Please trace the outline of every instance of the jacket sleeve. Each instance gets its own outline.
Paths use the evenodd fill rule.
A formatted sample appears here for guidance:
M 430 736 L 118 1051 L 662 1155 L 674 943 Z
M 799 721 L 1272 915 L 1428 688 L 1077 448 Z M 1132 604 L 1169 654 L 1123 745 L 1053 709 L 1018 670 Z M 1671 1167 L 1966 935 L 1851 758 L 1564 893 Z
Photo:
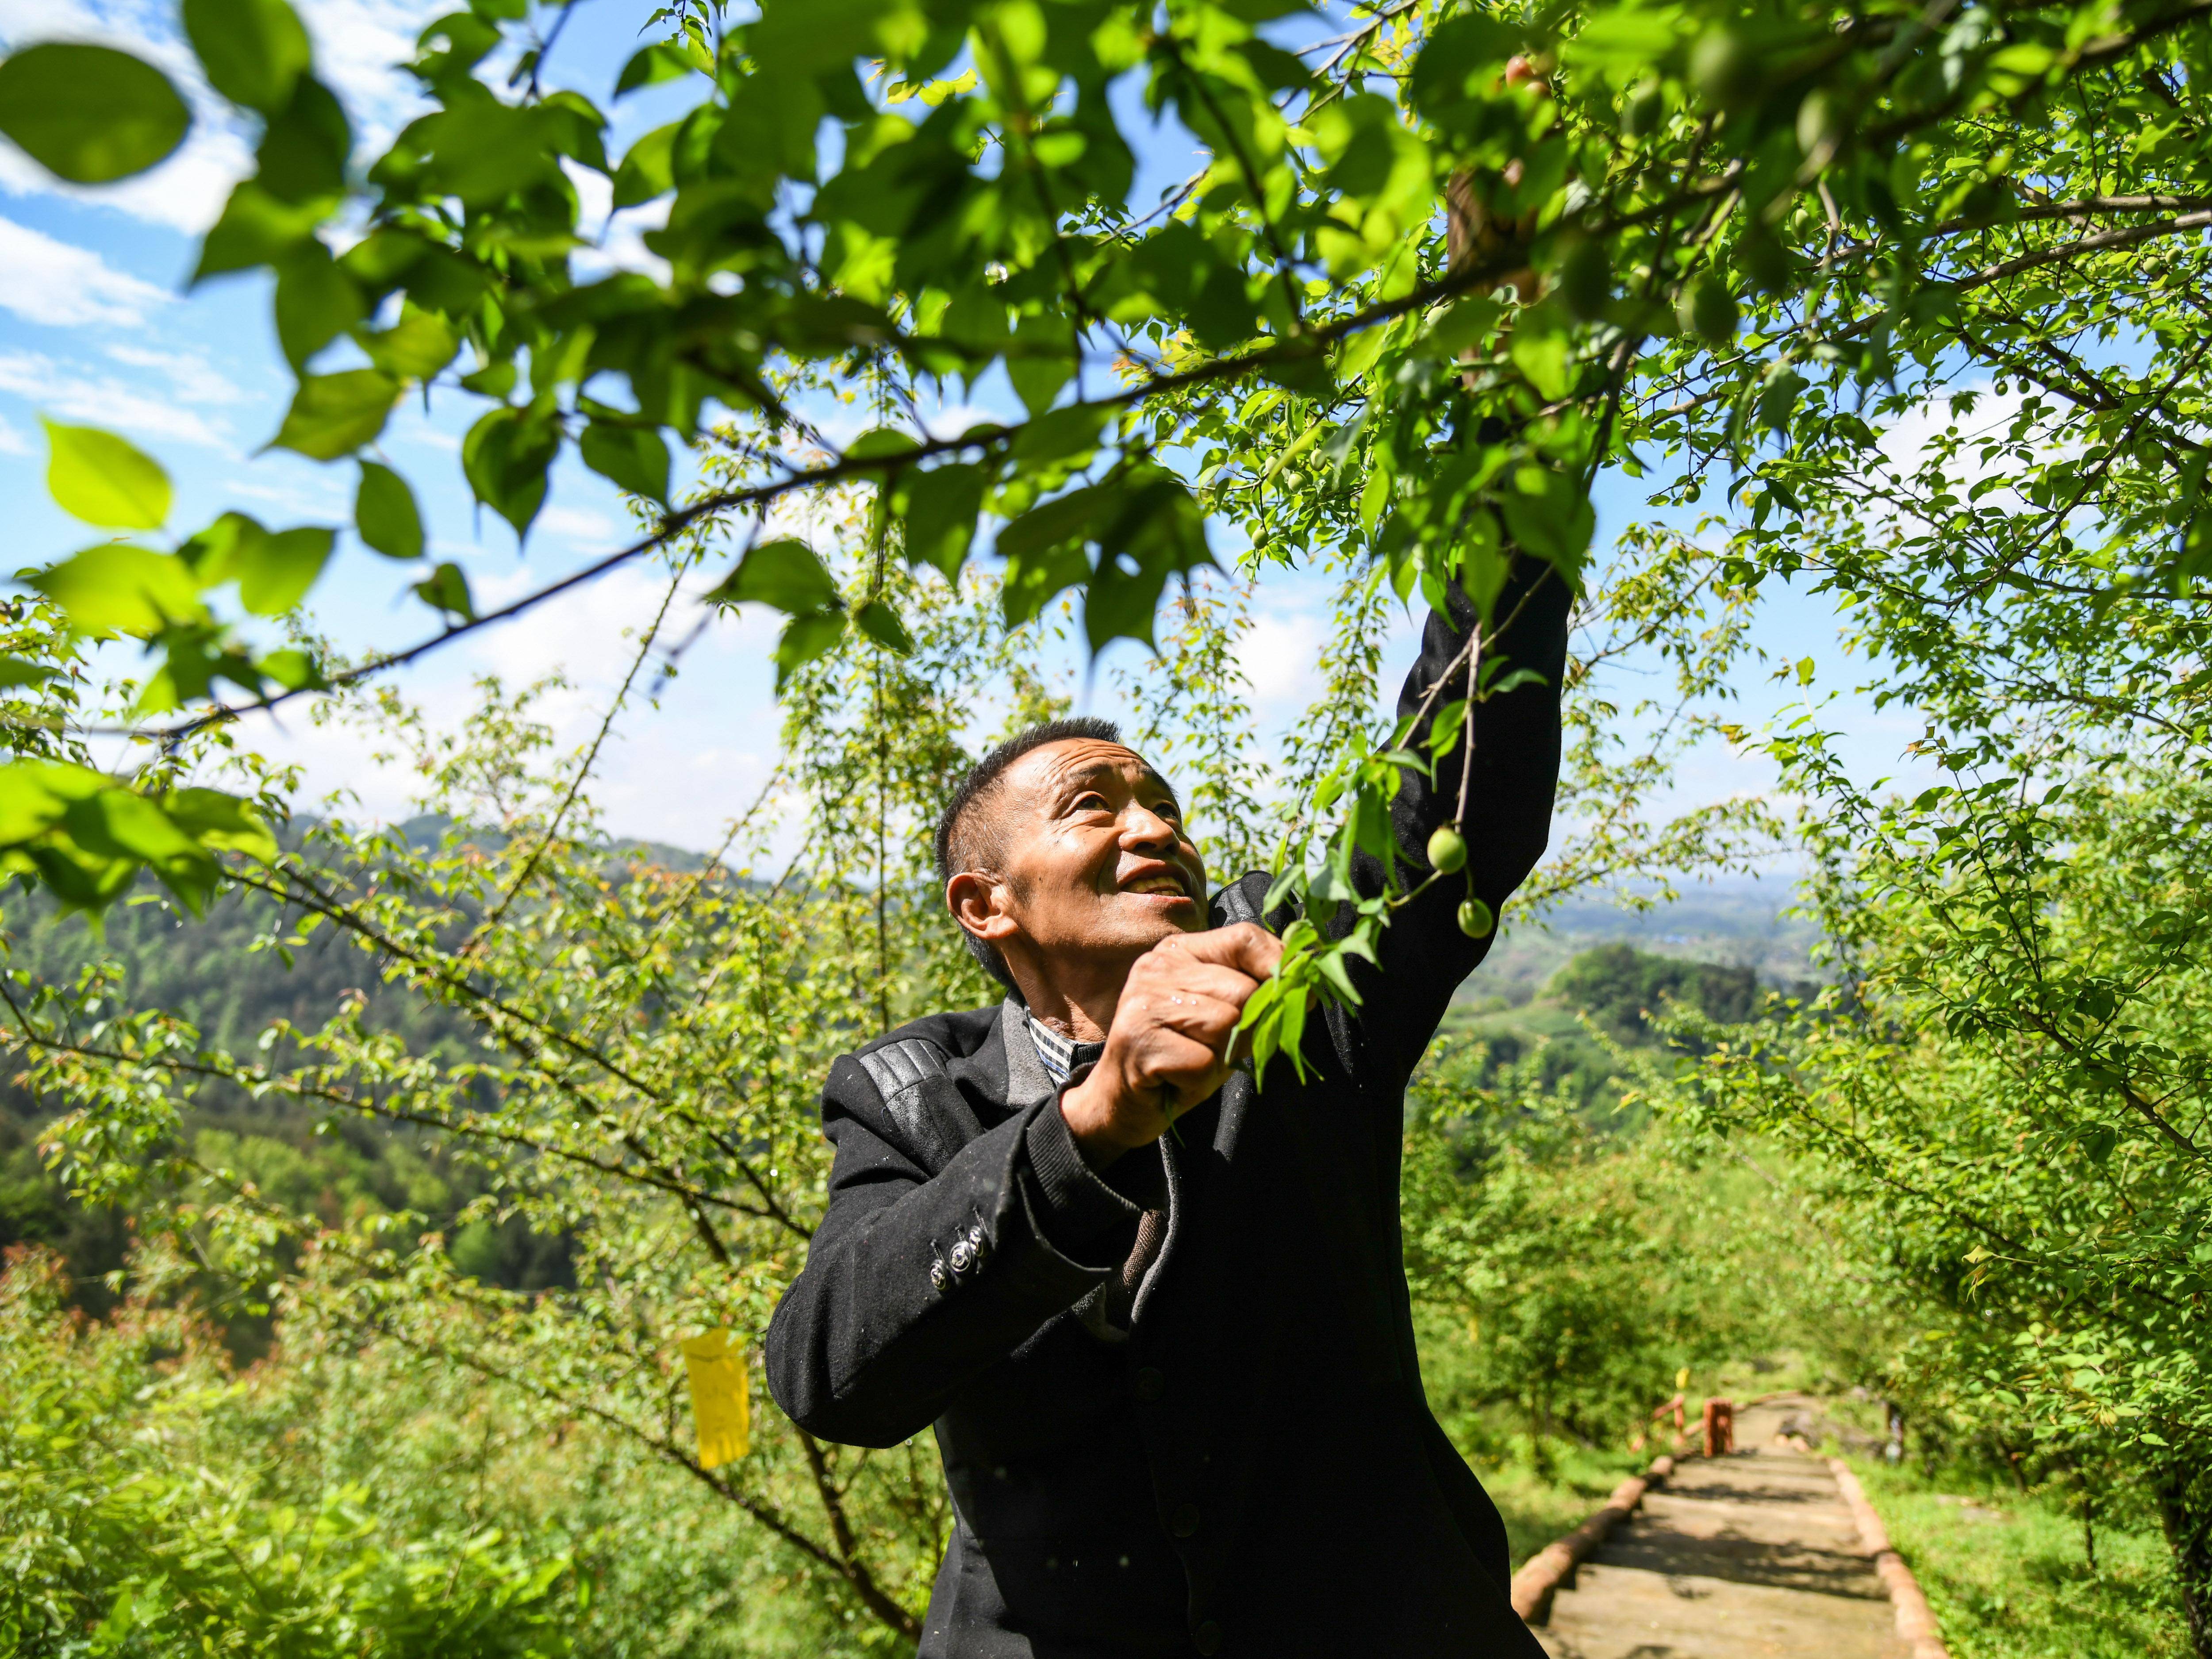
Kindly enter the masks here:
M 973 1139 L 933 1176 L 910 1152 L 863 1066 L 847 1055 L 835 1063 L 823 1092 L 823 1131 L 836 1147 L 827 1210 L 810 1243 L 805 1267 L 779 1304 L 766 1338 L 767 1380 L 775 1400 L 799 1426 L 825 1440 L 865 1446 L 895 1446 L 933 1422 L 967 1382 L 1000 1360 L 1111 1274 L 1110 1237 L 1137 1215 L 1137 1206 L 1087 1169 L 1052 1096 Z M 951 1090 L 951 1082 L 938 1077 L 924 1087 Z
M 1488 683 L 1496 684 L 1521 667 L 1537 677 L 1473 708 L 1474 744 L 1464 830 L 1469 853 L 1465 877 L 1444 877 L 1395 915 L 1382 935 L 1376 964 L 1351 963 L 1360 1007 L 1331 1012 L 1332 1034 L 1354 1071 L 1396 1096 L 1425 1051 L 1456 988 L 1486 956 L 1496 933 L 1471 939 L 1457 927 L 1457 908 L 1471 890 L 1497 914 L 1541 857 L 1547 842 L 1561 754 L 1560 700 L 1571 595 L 1560 575 L 1540 561 L 1522 555 L 1493 611 L 1498 633 L 1482 642 L 1482 659 L 1505 659 Z M 1401 889 L 1410 891 L 1430 875 L 1425 848 L 1432 831 L 1455 817 L 1465 745 L 1459 742 L 1437 763 L 1434 785 L 1418 770 L 1405 769 L 1392 814 Z M 1425 624 L 1421 653 L 1401 690 L 1399 718 L 1412 715 L 1458 656 L 1475 623 L 1473 607 L 1455 585 L 1448 592 L 1449 612 L 1431 612 Z M 1368 896 L 1384 888 L 1381 861 L 1363 851 L 1352 867 L 1355 889 Z M 1462 665 L 1406 746 L 1423 750 L 1435 708 L 1466 695 Z M 1348 907 L 1335 921 L 1340 931 L 1352 920 Z

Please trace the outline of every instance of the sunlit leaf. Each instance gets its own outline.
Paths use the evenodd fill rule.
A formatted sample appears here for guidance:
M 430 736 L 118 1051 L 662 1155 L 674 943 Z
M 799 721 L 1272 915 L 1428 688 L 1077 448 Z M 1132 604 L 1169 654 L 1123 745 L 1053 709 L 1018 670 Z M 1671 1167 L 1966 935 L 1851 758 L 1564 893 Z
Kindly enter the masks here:
M 628 491 L 664 506 L 667 504 L 671 463 L 667 446 L 659 433 L 641 428 L 596 420 L 586 428 L 578 447 L 586 465 Z
M 209 82 L 228 99 L 266 114 L 275 112 L 287 103 L 298 76 L 309 67 L 312 54 L 307 33 L 287 0 L 184 0 L 181 19 Z
M 179 557 L 123 544 L 106 544 L 87 549 L 30 578 L 30 585 L 61 606 L 74 626 L 88 633 L 151 636 L 170 623 L 199 619 L 206 614 L 199 598 L 200 585 L 191 569 Z
M 157 529 L 166 522 L 173 497 L 168 477 L 158 464 L 121 437 L 99 428 L 64 425 L 46 420 L 44 423 L 51 450 L 46 483 L 56 503 L 77 518 L 91 524 L 131 529 Z
M 759 544 L 747 552 L 735 570 L 706 596 L 710 602 L 725 605 L 758 601 L 794 616 L 828 611 L 837 605 L 838 595 L 836 581 L 811 549 L 800 541 L 787 538 Z
M 402 477 L 381 463 L 363 460 L 356 495 L 355 524 L 365 544 L 388 557 L 405 561 L 422 557 L 425 544 L 423 529 L 411 489 Z
M 103 46 L 48 42 L 25 47 L 0 63 L 0 130 L 49 171 L 75 184 L 107 183 L 146 171 L 177 150 L 191 125 L 190 111 L 165 76 L 141 59 Z
M 398 383 L 375 369 L 356 369 L 328 375 L 303 377 L 272 447 L 291 450 L 319 460 L 333 460 L 349 454 L 380 434 L 401 389 Z

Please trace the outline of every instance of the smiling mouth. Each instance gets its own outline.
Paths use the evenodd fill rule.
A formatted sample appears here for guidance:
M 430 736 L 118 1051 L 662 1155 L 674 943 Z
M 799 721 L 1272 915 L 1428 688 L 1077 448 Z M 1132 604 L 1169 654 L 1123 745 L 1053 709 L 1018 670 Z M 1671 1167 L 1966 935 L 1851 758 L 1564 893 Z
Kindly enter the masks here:
M 1188 899 L 1189 895 L 1182 880 L 1172 875 L 1163 874 L 1145 877 L 1127 884 L 1121 889 L 1124 892 Z

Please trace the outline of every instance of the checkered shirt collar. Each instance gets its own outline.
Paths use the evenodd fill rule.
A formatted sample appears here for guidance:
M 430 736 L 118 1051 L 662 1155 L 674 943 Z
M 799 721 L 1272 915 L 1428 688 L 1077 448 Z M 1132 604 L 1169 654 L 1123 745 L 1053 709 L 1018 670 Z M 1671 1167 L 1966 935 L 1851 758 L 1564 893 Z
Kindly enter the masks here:
M 1095 1064 L 1103 1049 L 1103 1042 L 1080 1042 L 1058 1033 L 1031 1016 L 1025 1021 L 1041 1063 L 1056 1085 L 1066 1085 L 1078 1072 Z

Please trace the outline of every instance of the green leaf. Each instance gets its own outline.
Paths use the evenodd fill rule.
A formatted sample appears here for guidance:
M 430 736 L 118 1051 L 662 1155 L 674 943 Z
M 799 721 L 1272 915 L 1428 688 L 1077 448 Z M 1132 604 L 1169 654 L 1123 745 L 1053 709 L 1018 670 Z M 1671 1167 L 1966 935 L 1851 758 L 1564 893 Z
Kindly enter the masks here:
M 276 616 L 295 608 L 312 586 L 331 552 L 336 532 L 322 527 L 301 527 L 273 533 L 248 515 L 228 512 L 186 543 L 179 553 L 202 588 L 210 588 L 227 581 L 237 581 L 241 603 L 253 614 Z M 173 653 L 171 668 L 178 666 Z
M 1525 325 L 1516 329 L 1508 349 L 1510 358 L 1541 398 L 1551 403 L 1565 397 L 1571 383 L 1570 341 L 1563 331 L 1536 329 Z
M 611 205 L 617 209 L 638 205 L 666 193 L 672 188 L 673 146 L 683 124 L 672 123 L 643 135 L 629 148 L 615 176 Z
M 379 368 L 398 380 L 410 381 L 427 380 L 450 363 L 459 347 L 459 337 L 453 325 L 437 313 L 424 310 L 410 302 L 404 307 L 399 320 L 390 329 L 360 336 L 360 343 Z
M 849 459 L 856 460 L 881 459 L 909 453 L 919 447 L 919 441 L 912 434 L 892 428 L 878 427 L 862 432 L 844 447 L 844 453 Z
M 346 189 L 346 166 L 353 148 L 350 126 L 335 95 L 310 75 L 301 75 L 284 108 L 270 118 L 257 155 L 260 166 L 257 182 L 276 199 L 289 203 L 334 200 Z
M 189 108 L 164 75 L 137 58 L 101 46 L 50 42 L 32 46 L 0 62 L 0 130 L 51 172 L 75 184 L 100 184 L 143 173 L 176 151 L 191 124 Z
M 854 621 L 864 633 L 896 654 L 908 654 L 913 649 L 913 639 L 894 611 L 881 599 L 869 599 L 854 613 Z
M 55 502 L 76 518 L 98 526 L 131 529 L 157 529 L 167 520 L 172 501 L 171 482 L 159 464 L 119 436 L 98 428 L 43 422 L 51 447 L 47 484 Z
M 16 846 L 46 832 L 58 823 L 70 804 L 92 796 L 113 785 L 108 778 L 85 767 L 67 763 L 40 760 L 0 764 L 0 846 Z
M 388 557 L 409 562 L 422 556 L 425 538 L 419 513 L 410 487 L 399 475 L 381 463 L 363 460 L 356 497 L 355 522 L 363 544 Z
M 476 423 L 463 441 L 463 469 L 478 500 L 493 507 L 524 538 L 543 504 L 547 489 L 547 474 L 559 450 L 561 428 L 552 415 L 502 407 L 491 411 Z
M 254 180 L 247 179 L 234 188 L 218 222 L 206 234 L 191 282 L 193 286 L 211 276 L 276 263 L 313 238 L 314 230 L 334 202 L 328 199 L 295 203 L 280 200 Z
M 672 44 L 656 41 L 632 55 L 617 78 L 614 94 L 617 99 L 641 88 L 682 77 L 706 67 Z
M 398 383 L 376 369 L 357 369 L 329 375 L 303 377 L 281 428 L 270 447 L 289 449 L 319 460 L 335 460 L 374 441 L 382 431 L 401 389 Z
M 1036 506 L 1013 520 L 998 536 L 995 550 L 1007 559 L 1020 559 L 1088 535 L 1102 515 L 1111 508 L 1118 493 L 1103 485 L 1090 485 L 1073 489 Z
M 206 613 L 199 599 L 200 583 L 184 559 L 125 544 L 107 544 L 88 548 L 30 578 L 28 585 L 60 605 L 73 627 L 82 632 L 149 637 L 173 623 L 201 620 Z
M 170 791 L 161 798 L 161 807 L 176 823 L 196 841 L 206 848 L 245 853 L 265 861 L 278 856 L 278 845 L 252 802 L 206 787 L 186 787 Z
M 9 690 L 43 684 L 61 675 L 63 671 L 55 666 L 11 655 L 0 654 L 0 690 Z
M 475 620 L 476 613 L 465 576 L 456 564 L 448 562 L 439 564 L 429 577 L 414 586 L 412 591 L 421 599 L 451 618 Z
M 749 602 L 763 603 L 793 616 L 827 612 L 838 607 L 838 594 L 835 580 L 811 549 L 800 541 L 787 538 L 757 544 L 748 551 L 735 571 L 706 596 L 709 602 L 726 605 Z
M 908 474 L 903 480 L 905 554 L 909 562 L 927 562 L 950 579 L 956 577 L 972 545 L 988 478 L 985 467 L 975 463 L 957 463 Z
M 235 567 L 241 603 L 253 614 L 269 616 L 282 614 L 295 608 L 318 579 L 332 550 L 336 533 L 328 528 L 301 527 L 264 536 L 249 546 L 241 546 Z
M 315 354 L 362 319 L 366 309 L 362 295 L 320 241 L 311 239 L 278 264 L 273 311 L 280 345 L 295 372 L 300 372 Z
M 817 611 L 794 617 L 783 630 L 775 657 L 777 666 L 777 690 L 781 692 L 796 669 L 830 651 L 842 637 L 848 619 L 842 611 Z
M 1422 347 L 1429 355 L 1454 359 L 1486 337 L 1504 312 L 1500 303 L 1484 295 L 1462 298 L 1439 316 L 1423 337 Z
M 1094 406 L 1073 405 L 1039 415 L 1018 433 L 1011 451 L 1017 464 L 1036 466 L 1079 455 L 1086 456 L 1096 450 L 1109 411 Z
M 596 420 L 587 427 L 578 446 L 585 465 L 623 489 L 665 507 L 667 503 L 671 462 L 666 443 L 658 431 Z
M 267 115 L 283 108 L 300 75 L 309 67 L 312 54 L 308 37 L 287 0 L 183 0 L 183 24 L 210 83 L 226 98 Z
M 156 866 L 204 854 L 195 842 L 151 799 L 125 788 L 108 788 L 73 805 L 64 817 L 82 844 L 110 856 L 131 856 Z

